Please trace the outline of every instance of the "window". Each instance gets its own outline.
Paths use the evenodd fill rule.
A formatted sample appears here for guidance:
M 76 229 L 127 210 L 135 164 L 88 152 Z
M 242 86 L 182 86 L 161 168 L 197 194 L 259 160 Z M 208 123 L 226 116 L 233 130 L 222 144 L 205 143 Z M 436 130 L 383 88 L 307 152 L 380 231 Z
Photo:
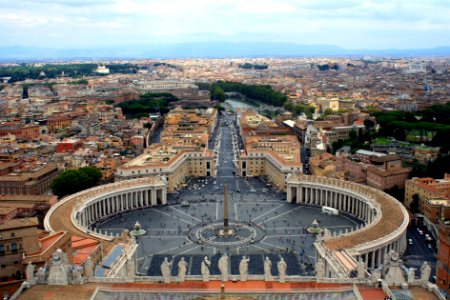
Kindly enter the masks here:
M 15 237 L 15 233 L 13 232 L 11 232 L 11 238 L 14 238 Z
M 5 252 L 5 248 L 4 244 L 0 244 L 0 252 Z
M 17 251 L 18 249 L 17 244 L 18 243 L 14 242 L 12 243 L 11 244 L 11 251 Z

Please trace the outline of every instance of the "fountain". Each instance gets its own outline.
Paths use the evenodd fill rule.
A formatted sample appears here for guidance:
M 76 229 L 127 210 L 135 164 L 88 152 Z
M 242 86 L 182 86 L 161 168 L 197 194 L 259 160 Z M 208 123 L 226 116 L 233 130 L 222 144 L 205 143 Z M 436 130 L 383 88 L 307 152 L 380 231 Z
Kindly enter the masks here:
M 312 234 L 318 234 L 322 233 L 324 229 L 323 228 L 319 226 L 320 222 L 318 219 L 316 219 L 312 222 L 312 226 L 309 226 L 307 229 L 308 232 Z
M 140 224 L 137 220 L 134 226 L 134 229 L 130 231 L 130 235 L 134 236 L 135 237 L 140 236 L 145 234 L 147 232 L 143 229 L 142 229 Z

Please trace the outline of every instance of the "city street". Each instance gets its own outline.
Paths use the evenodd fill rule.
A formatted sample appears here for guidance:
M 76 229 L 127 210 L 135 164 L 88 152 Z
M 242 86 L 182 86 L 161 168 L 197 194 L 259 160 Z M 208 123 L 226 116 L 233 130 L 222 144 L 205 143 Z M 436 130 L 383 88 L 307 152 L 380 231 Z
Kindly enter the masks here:
M 419 271 L 424 261 L 427 261 L 430 265 L 432 269 L 431 276 L 436 276 L 436 241 L 427 242 L 425 236 L 428 232 L 424 228 L 420 227 L 423 233 L 422 235 L 417 231 L 418 227 L 412 225 L 408 228 L 407 235 L 408 241 L 411 240 L 412 244 L 408 244 L 407 248 L 402 258 L 405 266 L 409 268 L 416 268 L 416 274 L 419 275 Z M 427 246 L 430 244 L 432 246 Z

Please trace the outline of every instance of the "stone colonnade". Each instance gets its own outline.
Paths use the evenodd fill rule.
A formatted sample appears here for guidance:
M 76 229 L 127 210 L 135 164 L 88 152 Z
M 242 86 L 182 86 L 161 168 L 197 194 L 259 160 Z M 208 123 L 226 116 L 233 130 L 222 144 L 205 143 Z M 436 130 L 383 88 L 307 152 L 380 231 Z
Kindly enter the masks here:
M 144 186 L 112 191 L 86 201 L 84 206 L 76 215 L 76 222 L 83 227 L 87 228 L 90 225 L 102 219 L 107 218 L 120 213 L 137 209 L 159 205 L 163 205 L 167 204 L 167 194 L 166 187 L 160 187 Z
M 369 187 L 345 181 L 313 176 L 298 176 L 287 179 L 287 201 L 291 203 L 295 203 L 318 206 L 327 206 L 349 214 L 365 222 L 365 227 L 370 226 L 384 226 L 381 224 L 375 224 L 382 219 L 380 205 L 375 199 L 376 196 L 380 196 L 390 197 L 389 195 L 376 191 Z M 354 255 L 355 260 L 361 259 L 366 263 L 366 267 L 372 269 L 377 268 L 384 263 L 384 256 L 393 250 L 400 254 L 404 252 L 407 244 L 406 231 L 406 226 L 403 221 L 401 228 L 397 228 L 392 232 L 387 232 L 383 238 L 375 241 L 369 241 L 347 250 Z M 334 277 L 331 270 L 332 268 L 327 268 L 329 271 L 328 277 Z M 357 230 L 343 235 L 350 237 Z M 406 210 L 402 209 L 403 213 L 407 215 Z M 408 215 L 402 217 L 407 220 Z M 341 238 L 342 236 L 332 237 L 333 238 Z
M 293 184 L 288 184 L 287 195 L 287 201 L 292 202 L 317 206 L 325 206 L 337 209 L 350 214 L 357 218 L 366 222 L 367 223 L 371 223 L 374 219 L 376 215 L 376 210 L 370 202 L 349 190 L 340 189 L 330 186 L 326 186 L 314 184 L 308 185 L 302 184 L 294 186 Z

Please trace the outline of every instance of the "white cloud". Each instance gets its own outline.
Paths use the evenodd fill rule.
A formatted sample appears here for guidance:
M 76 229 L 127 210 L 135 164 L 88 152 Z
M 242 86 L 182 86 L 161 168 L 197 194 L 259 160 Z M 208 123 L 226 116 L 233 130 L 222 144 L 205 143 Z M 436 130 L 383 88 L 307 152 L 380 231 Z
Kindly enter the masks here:
M 251 40 L 295 42 L 306 43 L 334 44 L 344 47 L 356 48 L 360 45 L 376 45 L 380 48 L 400 47 L 414 40 L 414 34 L 427 34 L 430 41 L 434 41 L 434 46 L 450 43 L 444 38 L 450 34 L 450 4 L 446 1 L 432 0 L 428 1 L 416 0 L 236 0 L 47 0 L 24 0 L 18 1 L 0 0 L 0 39 L 11 44 L 24 43 L 41 43 L 49 46 L 62 44 L 71 46 L 74 41 L 79 45 L 109 45 L 117 41 L 137 44 L 145 42 L 162 42 L 224 40 L 242 41 Z M 34 39 L 35 35 L 41 36 L 40 40 Z

